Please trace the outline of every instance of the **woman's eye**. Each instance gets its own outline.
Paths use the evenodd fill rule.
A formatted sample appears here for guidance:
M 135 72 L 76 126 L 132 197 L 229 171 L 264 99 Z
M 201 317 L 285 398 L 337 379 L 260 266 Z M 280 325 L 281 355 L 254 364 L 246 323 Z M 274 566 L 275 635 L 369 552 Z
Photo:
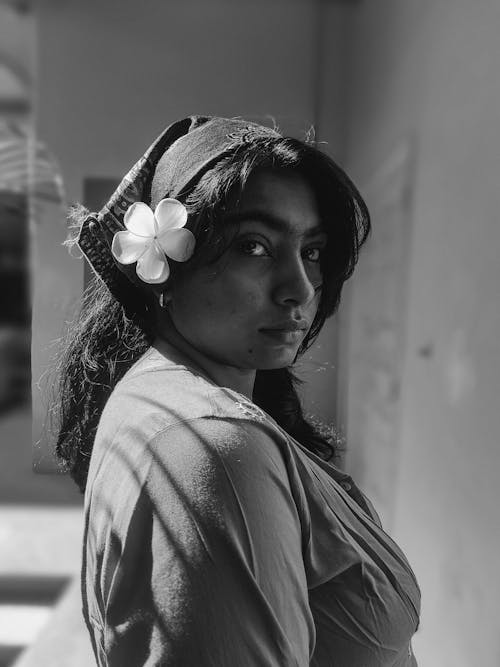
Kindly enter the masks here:
M 245 240 L 239 244 L 239 248 L 244 254 L 252 256 L 265 256 L 268 254 L 266 249 L 263 244 L 258 241 L 254 240 Z
M 319 262 L 321 258 L 321 248 L 310 248 L 305 251 L 305 255 L 308 260 L 312 262 Z

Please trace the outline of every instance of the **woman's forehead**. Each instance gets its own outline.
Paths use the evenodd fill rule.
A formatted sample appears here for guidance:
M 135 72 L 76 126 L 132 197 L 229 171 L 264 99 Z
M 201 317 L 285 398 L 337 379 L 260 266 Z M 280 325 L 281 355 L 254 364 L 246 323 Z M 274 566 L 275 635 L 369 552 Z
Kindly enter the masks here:
M 229 214 L 225 218 L 225 223 L 238 223 L 240 229 L 244 231 L 246 227 L 255 228 L 263 227 L 270 232 L 286 236 L 303 237 L 308 238 L 322 236 L 326 236 L 326 231 L 324 225 L 320 222 L 317 224 L 313 221 L 305 219 L 291 219 L 274 214 L 263 208 L 255 208 L 251 209 L 245 209 Z
M 226 221 L 244 223 L 257 222 L 266 226 L 278 233 L 296 234 L 309 236 L 320 233 L 324 230 L 315 194 L 311 186 L 299 173 L 290 170 L 284 171 L 263 170 L 250 175 L 240 195 L 230 205 L 225 216 Z

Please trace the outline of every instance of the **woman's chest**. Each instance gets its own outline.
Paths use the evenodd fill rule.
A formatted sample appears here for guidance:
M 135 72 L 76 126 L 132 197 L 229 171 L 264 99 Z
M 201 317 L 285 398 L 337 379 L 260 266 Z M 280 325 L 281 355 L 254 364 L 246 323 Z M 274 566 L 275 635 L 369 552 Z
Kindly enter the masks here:
M 308 584 L 310 605 L 316 628 L 316 641 L 314 658 L 311 664 L 317 667 L 389 667 L 415 664 L 410 654 L 410 639 L 418 627 L 420 606 L 420 592 L 412 570 L 400 548 L 336 481 L 325 472 L 313 466 L 302 477 L 306 507 L 308 539 L 304 555 L 304 563 Z

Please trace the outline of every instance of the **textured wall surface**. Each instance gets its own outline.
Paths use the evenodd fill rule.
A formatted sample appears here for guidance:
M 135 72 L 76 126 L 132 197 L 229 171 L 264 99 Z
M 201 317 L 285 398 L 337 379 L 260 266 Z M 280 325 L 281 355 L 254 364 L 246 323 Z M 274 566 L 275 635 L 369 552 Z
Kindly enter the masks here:
M 415 651 L 422 667 L 469 667 L 475 663 L 491 667 L 500 664 L 500 625 L 497 607 L 500 591 L 496 564 L 500 547 L 498 474 L 500 469 L 500 428 L 500 298 L 499 227 L 500 123 L 500 5 L 494 0 L 465 1 L 427 0 L 418 3 L 383 0 L 359 5 L 353 24 L 350 78 L 348 162 L 359 181 L 367 182 L 394 147 L 409 136 L 416 142 L 416 166 L 413 187 L 411 251 L 407 309 L 408 317 L 402 376 L 398 461 L 394 502 L 393 534 L 405 549 L 423 588 L 423 613 L 421 627 L 415 641 Z M 367 468 L 364 475 L 368 483 L 373 472 Z

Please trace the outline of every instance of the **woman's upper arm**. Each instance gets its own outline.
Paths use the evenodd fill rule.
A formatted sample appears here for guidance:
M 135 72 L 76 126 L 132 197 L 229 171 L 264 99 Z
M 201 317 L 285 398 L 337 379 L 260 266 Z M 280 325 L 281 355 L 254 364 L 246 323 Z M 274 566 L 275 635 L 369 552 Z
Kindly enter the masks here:
M 200 418 L 170 427 L 149 443 L 150 466 L 122 550 L 119 576 L 115 576 L 108 599 L 106 641 L 110 664 L 126 665 L 128 639 L 141 642 L 148 659 L 139 664 L 220 666 L 301 666 L 308 665 L 314 642 L 314 626 L 309 608 L 307 586 L 302 556 L 302 538 L 300 521 L 292 495 L 284 462 L 276 442 L 255 422 Z

